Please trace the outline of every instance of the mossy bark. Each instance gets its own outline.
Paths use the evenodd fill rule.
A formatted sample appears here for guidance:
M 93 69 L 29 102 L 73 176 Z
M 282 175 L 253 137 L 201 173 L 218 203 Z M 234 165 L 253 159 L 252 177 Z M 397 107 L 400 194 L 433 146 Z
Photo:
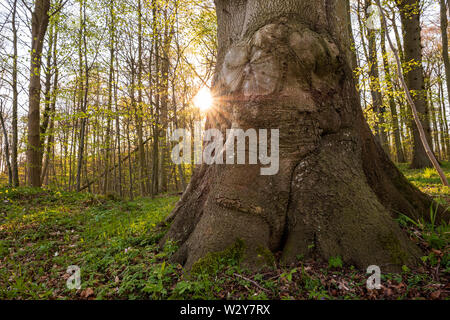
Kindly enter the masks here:
M 219 128 L 223 132 L 233 125 L 245 129 L 280 129 L 280 172 L 273 176 L 261 176 L 259 165 L 202 165 L 195 173 L 187 190 L 167 221 L 173 223 L 163 242 L 169 239 L 177 241 L 180 247 L 173 259 L 190 269 L 195 262 L 213 252 L 221 252 L 240 239 L 245 243 L 244 261 L 251 266 L 259 266 L 262 252 L 282 252 L 282 261 L 290 263 L 299 255 L 318 257 L 324 259 L 340 255 L 344 262 L 363 268 L 373 264 L 392 267 L 416 263 L 421 252 L 401 230 L 394 219 L 399 212 L 416 218 L 428 212 L 433 201 L 407 182 L 375 140 L 363 117 L 350 66 L 352 57 L 345 1 L 274 0 L 270 1 L 217 0 L 219 48 L 218 63 L 214 86 L 217 103 L 208 116 L 207 128 Z

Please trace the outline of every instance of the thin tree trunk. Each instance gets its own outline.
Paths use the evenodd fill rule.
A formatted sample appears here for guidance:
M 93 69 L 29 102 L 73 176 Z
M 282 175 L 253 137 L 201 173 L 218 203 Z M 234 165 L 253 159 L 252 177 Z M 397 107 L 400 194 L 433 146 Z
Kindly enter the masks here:
M 92 180 L 87 182 L 84 186 L 80 188 L 80 192 L 88 188 L 98 181 L 106 175 L 113 171 L 118 167 L 119 167 L 120 163 L 119 163 L 115 165 L 115 166 L 104 171 L 99 175 Z M 122 162 L 129 160 L 130 157 L 135 154 L 139 152 L 140 149 L 138 145 L 132 152 L 130 148 L 130 150 L 128 155 L 121 159 Z M 150 138 L 146 139 L 148 140 L 143 141 L 144 146 L 145 145 L 152 139 Z
M 54 51 L 50 53 L 54 56 L 50 59 L 46 59 L 49 61 L 53 61 L 52 69 L 54 69 L 53 90 L 52 92 L 48 91 L 46 104 L 48 104 L 48 111 L 44 113 L 44 118 L 44 122 L 41 128 L 41 133 L 44 140 L 46 132 L 48 137 L 46 151 L 44 155 L 45 157 L 42 169 L 41 178 L 42 183 L 47 173 L 50 160 L 50 154 L 52 146 L 54 139 L 54 121 L 56 109 L 56 103 L 58 90 L 59 72 L 57 58 L 58 29 L 55 21 L 55 25 L 52 26 L 52 39 L 49 51 L 51 47 Z M 49 130 L 47 130 L 48 124 L 46 121 L 50 121 Z M 45 120 L 46 116 L 49 120 Z M 50 70 L 47 71 L 50 73 Z
M 40 122 L 40 109 L 41 81 L 40 77 L 41 71 L 41 58 L 45 36 L 49 22 L 49 18 L 50 0 L 36 0 L 34 10 L 32 14 L 32 32 L 31 55 L 29 98 L 28 125 L 28 140 L 27 159 L 28 165 L 29 185 L 33 187 L 41 187 L 41 155 Z
M 447 34 L 448 26 L 447 12 L 448 8 L 448 1 L 440 0 L 440 10 L 441 26 L 442 48 L 442 54 L 444 63 L 446 83 L 447 83 L 447 91 L 449 102 L 450 100 L 450 64 L 448 38 L 448 32 Z M 447 151 L 447 158 L 450 159 L 450 143 L 448 137 L 448 124 L 446 116 L 445 107 L 445 103 L 443 100 L 443 105 L 444 121 L 446 130 L 446 134 L 447 138 L 445 142 L 442 143 L 446 145 Z
M 448 35 L 447 33 L 448 27 L 447 10 L 446 1 L 444 0 L 440 0 L 440 5 L 441 25 L 442 47 L 442 54 L 444 63 L 446 83 L 447 83 L 447 91 L 449 102 L 450 100 L 450 61 L 449 54 Z M 447 135 L 448 133 L 448 127 L 447 118 L 443 118 L 446 125 Z M 450 160 L 450 150 L 447 150 L 447 156 Z M 444 104 L 444 115 L 445 113 L 445 101 Z
M 385 126 L 384 127 L 385 122 L 384 118 L 385 110 L 383 106 L 383 101 L 380 84 L 379 68 L 377 55 L 378 55 L 376 40 L 376 36 L 377 34 L 375 29 L 367 28 L 367 36 L 369 43 L 369 54 L 368 58 L 369 68 L 369 82 L 372 99 L 372 108 L 375 115 L 375 130 L 377 139 L 387 154 L 390 154 L 387 136 Z M 371 0 L 366 0 L 365 5 L 366 17 L 366 21 L 368 20 L 367 11 L 371 4 Z
M 159 193 L 159 159 L 160 121 L 160 88 L 159 90 L 160 82 L 160 59 L 159 44 L 160 40 L 158 28 L 158 21 L 157 21 L 159 12 L 158 8 L 158 4 L 156 0 L 152 0 L 153 24 L 153 42 L 155 61 L 155 66 L 154 87 L 156 91 L 155 98 L 155 110 L 154 115 L 153 136 L 152 169 L 152 179 L 151 196 L 153 197 Z
M 433 125 L 434 130 L 432 130 L 432 136 L 434 139 L 434 153 L 437 155 L 438 159 L 443 159 L 445 152 L 441 146 L 441 144 L 439 140 L 439 135 L 440 131 L 437 123 L 436 110 L 434 106 L 434 104 L 432 100 L 431 88 L 427 82 L 427 89 L 429 108 Z
M 128 147 L 128 155 L 129 183 L 129 196 L 132 201 L 133 197 L 133 180 L 132 167 L 132 163 L 131 154 L 132 156 L 131 149 L 131 145 L 129 131 L 130 133 L 130 117 L 128 117 L 127 126 L 127 131 L 126 131 Z
M 3 116 L 3 101 L 0 101 L 0 122 L 2 129 L 4 137 L 5 152 L 5 156 L 6 164 L 8 172 L 8 183 L 11 187 L 13 184 L 13 176 L 11 164 L 10 159 L 10 150 L 8 135 L 5 124 Z
M 142 47 L 143 30 L 142 25 L 142 7 L 141 0 L 139 0 L 138 3 L 138 63 L 137 78 L 138 86 L 137 90 L 138 92 L 138 96 L 136 112 L 136 121 L 138 141 L 139 155 L 139 164 L 140 174 L 139 178 L 140 186 L 141 196 L 145 195 L 147 191 L 146 180 L 147 182 L 147 170 L 145 154 L 143 132 L 143 117 L 144 115 L 142 87 L 142 74 L 143 70 Z
M 447 151 L 447 158 L 450 159 L 450 135 L 447 117 L 447 113 L 446 109 L 444 93 L 443 84 L 443 80 L 439 81 L 439 91 L 438 89 L 440 103 L 443 117 L 443 126 L 445 138 L 445 142 Z
M 82 42 L 84 54 L 84 93 L 84 97 L 81 105 L 82 119 L 81 117 L 80 134 L 78 154 L 77 174 L 76 181 L 76 189 L 79 193 L 81 187 L 81 183 L 82 169 L 84 161 L 85 144 L 85 140 L 87 116 L 86 113 L 88 101 L 89 85 L 89 70 L 87 58 L 87 39 L 85 27 L 86 21 L 86 6 L 85 2 L 81 1 L 80 4 L 80 18 L 81 22 L 80 29 L 80 41 L 82 38 Z M 80 58 L 80 66 L 82 66 L 82 61 Z M 80 75 L 82 72 L 82 68 L 80 68 Z M 81 42 L 80 47 L 81 49 Z
M 115 49 L 115 21 L 114 4 L 114 0 L 110 0 L 109 5 L 109 17 L 110 21 L 109 30 L 109 34 L 110 38 L 109 43 L 109 52 L 110 56 L 109 67 L 108 94 L 107 111 L 106 115 L 107 121 L 106 135 L 105 152 L 105 166 L 107 174 L 106 173 L 104 177 L 103 188 L 103 194 L 106 194 L 108 189 L 109 175 L 110 154 L 111 148 L 111 117 L 112 105 L 113 91 L 114 71 Z
M 20 184 L 19 180 L 18 167 L 18 79 L 18 45 L 17 43 L 18 41 L 16 19 L 17 11 L 17 0 L 14 0 L 13 3 L 12 21 L 13 43 L 13 51 L 14 49 L 12 60 L 13 58 L 12 79 L 13 102 L 12 113 L 12 137 L 11 164 L 12 170 L 13 186 L 16 187 Z
M 420 23 L 420 5 L 418 0 L 400 0 L 398 2 L 404 33 L 405 63 L 409 64 L 408 71 L 405 76 L 405 80 L 411 97 L 417 109 L 418 116 L 424 131 L 425 136 L 428 145 L 432 145 L 430 126 L 430 119 L 426 101 L 426 93 L 424 83 L 424 75 L 422 63 L 421 28 Z M 433 163 L 431 162 L 423 143 L 420 130 L 414 120 L 412 127 L 413 131 L 414 144 L 413 153 L 412 168 L 417 168 L 432 167 Z
M 393 133 L 396 152 L 398 162 L 403 163 L 407 161 L 404 155 L 401 140 L 399 128 L 399 117 L 397 111 L 397 107 L 395 103 L 394 94 L 394 87 L 392 81 L 392 75 L 389 64 L 389 60 L 387 50 L 386 51 L 385 34 L 386 32 L 384 28 L 381 28 L 381 45 L 386 84 L 387 88 L 387 93 L 389 101 L 389 105 L 392 117 Z

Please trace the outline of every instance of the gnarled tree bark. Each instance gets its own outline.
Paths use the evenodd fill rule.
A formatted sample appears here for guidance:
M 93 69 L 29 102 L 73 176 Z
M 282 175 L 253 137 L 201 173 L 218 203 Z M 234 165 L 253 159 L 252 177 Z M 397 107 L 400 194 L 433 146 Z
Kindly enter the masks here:
M 167 221 L 173 224 L 162 242 L 173 240 L 181 246 L 172 259 L 190 269 L 194 263 L 210 252 L 222 251 L 240 239 L 246 244 L 244 262 L 254 267 L 264 263 L 261 251 L 282 252 L 282 262 L 293 262 L 298 254 L 326 259 L 340 255 L 344 262 L 363 268 L 373 264 L 392 267 L 415 263 L 420 255 L 420 251 L 401 230 L 394 219 L 400 212 L 416 219 L 429 211 L 433 201 L 408 183 L 376 141 L 364 119 L 352 75 L 348 16 L 344 0 L 311 1 L 307 0 L 276 0 L 268 1 L 216 0 L 218 24 L 219 56 L 213 91 L 218 102 L 208 116 L 207 127 L 219 128 L 223 133 L 234 124 L 243 129 L 280 129 L 280 172 L 273 176 L 261 176 L 259 165 L 202 165 L 195 173 L 184 195 Z

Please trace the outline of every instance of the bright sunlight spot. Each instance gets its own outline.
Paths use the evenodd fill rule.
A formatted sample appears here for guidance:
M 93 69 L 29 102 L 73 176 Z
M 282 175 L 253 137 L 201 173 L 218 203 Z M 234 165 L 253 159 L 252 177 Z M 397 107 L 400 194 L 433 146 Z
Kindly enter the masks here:
M 213 98 L 211 94 L 211 92 L 207 87 L 203 87 L 197 94 L 194 99 L 194 103 L 196 107 L 200 109 L 202 111 L 207 111 L 212 106 L 213 102 Z

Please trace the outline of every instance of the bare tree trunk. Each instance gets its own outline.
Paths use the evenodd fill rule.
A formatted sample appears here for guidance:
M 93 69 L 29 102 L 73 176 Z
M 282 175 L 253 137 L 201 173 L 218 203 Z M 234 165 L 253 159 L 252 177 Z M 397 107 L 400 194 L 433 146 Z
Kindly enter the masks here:
M 442 54 L 444 63 L 446 83 L 447 83 L 447 91 L 449 100 L 450 102 L 450 60 L 448 52 L 449 52 L 448 40 L 448 36 L 447 32 L 448 28 L 448 22 L 447 15 L 448 3 L 444 0 L 440 0 L 441 29 L 442 43 Z M 450 159 L 450 143 L 447 137 L 447 141 L 445 141 L 447 148 L 447 158 Z M 444 118 L 445 125 L 448 137 L 448 123 L 446 118 Z M 445 102 L 443 102 L 443 109 L 445 115 Z
M 128 149 L 128 159 L 129 179 L 129 195 L 130 199 L 133 199 L 133 177 L 132 172 L 131 145 L 129 133 L 130 131 L 130 117 L 128 117 L 127 124 L 127 132 L 126 130 Z
M 1 125 L 4 137 L 5 152 L 5 156 L 6 164 L 8 172 L 8 183 L 11 187 L 13 184 L 13 176 L 11 164 L 10 159 L 10 153 L 9 148 L 10 150 L 9 143 L 8 134 L 6 128 L 3 116 L 3 101 L 0 101 L 0 125 Z
M 42 123 L 40 129 L 41 142 L 40 143 L 43 151 L 46 138 L 45 133 L 46 135 L 50 120 L 51 112 L 51 108 L 52 80 L 52 72 L 53 66 L 52 57 L 54 42 L 54 25 L 50 24 L 49 31 L 48 41 L 47 63 L 45 72 L 44 95 L 44 111 L 42 117 Z M 41 152 L 41 164 L 43 157 L 43 152 Z
M 157 0 L 152 0 L 153 24 L 153 42 L 155 61 L 155 66 L 154 87 L 156 91 L 155 98 L 155 109 L 154 116 L 153 135 L 152 168 L 152 177 L 151 196 L 153 197 L 159 193 L 159 158 L 160 118 L 160 88 L 159 90 L 160 82 L 160 55 L 159 44 L 160 40 L 158 26 L 158 17 L 159 11 L 157 7 Z
M 51 35 L 49 38 L 49 52 L 47 60 L 48 62 L 48 67 L 46 78 L 46 108 L 44 112 L 44 120 L 41 129 L 41 140 L 42 146 L 44 146 L 46 133 L 48 137 L 47 140 L 46 152 L 41 157 L 45 157 L 42 167 L 41 178 L 41 183 L 43 183 L 48 171 L 48 168 L 50 160 L 50 155 L 54 138 L 54 120 L 56 109 L 56 104 L 58 88 L 59 72 L 57 58 L 58 26 L 57 28 L 56 21 L 51 30 Z M 51 92 L 51 72 L 54 71 L 53 84 L 53 89 Z
M 116 134 L 118 161 L 117 169 L 118 171 L 118 181 L 119 193 L 120 197 L 123 197 L 123 189 L 122 182 L 123 184 L 122 169 L 122 156 L 121 139 L 120 120 L 119 106 L 118 99 L 118 89 L 117 85 L 119 77 L 119 68 L 117 65 L 117 71 L 116 80 L 114 84 L 115 105 L 116 115 L 115 123 L 116 127 Z
M 438 89 L 439 95 L 439 99 L 441 107 L 443 118 L 443 126 L 445 138 L 445 142 L 447 151 L 447 158 L 450 159 L 450 133 L 448 124 L 446 108 L 445 101 L 443 83 L 443 81 L 439 81 L 438 86 L 439 84 L 439 91 Z
M 443 155 L 442 156 L 443 159 L 449 159 L 448 155 L 449 153 L 448 147 L 447 144 L 447 139 L 448 131 L 446 134 L 446 128 L 444 122 L 444 116 L 442 110 L 440 101 L 440 97 L 438 97 L 437 103 L 437 110 L 439 117 L 438 116 L 439 128 L 439 134 L 441 142 Z M 430 104 L 431 102 L 433 108 L 436 108 L 434 105 L 433 95 L 432 88 L 430 88 L 430 93 L 429 91 L 430 99 Z M 439 89 L 438 91 L 438 95 L 440 93 Z
M 391 20 L 394 33 L 398 50 L 401 62 L 404 63 L 405 61 L 405 57 L 404 50 L 402 44 L 401 38 L 399 32 L 396 22 L 396 17 L 395 10 L 393 10 Z
M 40 80 L 41 68 L 41 58 L 45 36 L 49 22 L 49 18 L 50 0 L 36 0 L 34 10 L 32 14 L 32 32 L 31 55 L 29 98 L 28 125 L 28 150 L 27 154 L 29 185 L 33 187 L 40 187 L 41 183 L 40 179 L 41 175 L 41 155 L 40 122 L 40 98 L 41 84 Z
M 277 175 L 263 177 L 260 173 L 261 165 L 202 165 L 195 173 L 187 190 L 167 221 L 173 223 L 162 243 L 168 239 L 176 241 L 180 246 L 173 259 L 189 269 L 200 259 L 209 253 L 224 250 L 240 239 L 245 245 L 242 261 L 254 268 L 268 262 L 263 259 L 270 253 L 280 252 L 284 263 L 295 261 L 297 255 L 327 259 L 338 255 L 347 263 L 363 268 L 373 264 L 398 268 L 403 264 L 416 264 L 422 254 L 393 219 L 401 212 L 415 218 L 428 216 L 432 200 L 412 186 L 389 159 L 375 140 L 363 116 L 351 69 L 351 54 L 346 7 L 341 0 L 311 1 L 307 0 L 289 1 L 240 1 L 216 0 L 219 48 L 214 88 L 216 103 L 208 115 L 207 128 L 216 128 L 223 133 L 233 125 L 245 129 L 280 129 L 280 169 Z
M 402 145 L 401 140 L 399 128 L 399 117 L 396 106 L 393 91 L 394 89 L 392 81 L 392 76 L 389 64 L 389 59 L 387 53 L 385 39 L 385 31 L 383 27 L 381 30 L 381 45 L 385 75 L 385 77 L 387 88 L 387 93 L 389 101 L 389 105 L 392 117 L 393 130 L 394 140 L 397 158 L 397 162 L 401 163 L 407 162 L 404 154 Z
M 114 72 L 115 50 L 115 21 L 114 4 L 114 0 L 110 0 L 109 5 L 109 17 L 110 21 L 109 30 L 109 51 L 110 55 L 109 68 L 108 93 L 107 115 L 106 142 L 105 163 L 106 173 L 104 177 L 103 188 L 103 194 L 106 194 L 108 189 L 109 175 L 110 154 L 111 150 L 111 141 L 110 137 L 111 131 L 111 114 L 112 108 L 113 90 Z
M 162 130 L 160 136 L 160 159 L 159 163 L 160 167 L 160 191 L 164 193 L 168 192 L 168 175 L 169 169 L 168 160 L 169 162 L 168 148 L 169 144 L 167 140 L 167 132 L 169 119 L 168 118 L 168 100 L 169 80 L 170 62 L 169 57 L 170 46 L 172 41 L 173 29 L 173 25 L 170 21 L 172 20 L 168 16 L 168 9 L 164 8 L 163 12 L 164 24 L 164 31 L 162 43 L 161 75 L 160 80 L 160 89 L 161 93 L 160 100 L 160 122 Z
M 81 119 L 80 130 L 79 146 L 78 151 L 77 174 L 76 179 L 76 189 L 79 193 L 81 186 L 82 171 L 84 160 L 85 145 L 86 125 L 87 120 L 85 114 L 87 109 L 89 88 L 89 70 L 87 58 L 88 58 L 87 54 L 87 42 L 85 26 L 86 22 L 86 3 L 82 1 L 80 3 L 80 47 L 80 75 L 83 75 L 83 61 L 82 56 L 84 55 L 84 78 L 85 79 L 80 79 L 80 84 L 84 80 L 84 86 L 81 86 L 84 91 L 83 101 L 80 102 L 81 106 L 81 111 L 83 114 Z M 83 47 L 83 54 L 81 52 L 81 47 Z M 83 91 L 79 91 L 81 92 L 80 96 L 82 96 Z
M 56 103 L 56 99 L 58 84 L 58 80 L 59 76 L 58 69 L 56 69 L 53 87 L 52 99 L 50 111 L 51 112 L 50 119 L 50 126 L 48 131 L 47 150 L 45 154 L 45 158 L 42 171 L 41 180 L 43 182 L 45 177 L 47 173 L 50 160 L 50 154 L 53 142 L 54 142 L 54 125 L 55 121 Z M 56 60 L 56 48 L 54 54 Z
M 432 90 L 432 86 L 430 82 L 431 76 L 431 71 L 425 72 L 425 84 L 427 99 L 428 107 L 430 112 L 432 124 L 433 124 L 432 137 L 434 140 L 434 147 L 435 145 L 434 151 L 440 160 L 445 158 L 445 145 L 444 143 L 445 139 L 439 140 L 443 135 L 443 131 L 439 128 L 438 124 L 437 111 L 434 104 Z M 438 111 L 440 111 L 440 107 L 439 109 Z
M 432 145 L 429 114 L 426 101 L 426 93 L 424 83 L 424 75 L 422 63 L 421 29 L 420 22 L 420 9 L 418 0 L 398 0 L 398 7 L 400 12 L 404 33 L 404 41 L 405 61 L 409 66 L 408 71 L 405 75 L 407 85 L 409 89 L 418 113 L 428 144 Z M 414 121 L 412 124 L 414 141 L 413 156 L 411 167 L 416 168 L 432 167 L 433 165 L 428 156 L 420 137 L 420 132 Z
M 119 163 L 118 164 L 111 168 L 109 168 L 96 177 L 90 181 L 88 180 L 86 184 L 82 187 L 81 186 L 80 191 L 82 191 L 88 188 L 94 184 L 96 182 L 97 182 L 103 177 L 113 171 L 122 164 Z M 140 150 L 140 147 L 138 145 L 133 151 L 129 150 L 129 155 L 123 158 L 121 161 L 127 161 L 131 156 L 132 155 L 136 153 Z M 143 143 L 144 145 L 148 143 L 151 139 L 151 138 L 146 139 L 148 140 L 143 141 Z
M 356 70 L 357 67 L 358 69 L 358 57 L 357 57 L 355 41 L 353 31 L 351 20 L 351 9 L 350 0 L 346 0 L 346 7 L 348 18 L 347 16 L 348 26 L 348 31 L 350 36 L 352 52 L 352 70 Z
M 18 76 L 18 68 L 17 64 L 18 60 L 18 41 L 16 20 L 17 10 L 17 0 L 14 0 L 13 3 L 12 21 L 13 43 L 13 58 L 12 81 L 13 100 L 12 117 L 12 139 L 11 162 L 12 170 L 13 186 L 16 187 L 20 184 L 19 180 L 18 167 L 18 84 L 17 80 Z
M 376 38 L 377 34 L 375 29 L 368 28 L 367 32 L 367 36 L 369 43 L 368 61 L 369 63 L 369 81 L 372 100 L 372 108 L 376 117 L 375 124 L 375 129 L 376 137 L 383 148 L 388 155 L 390 154 L 388 140 L 385 127 L 384 126 L 385 122 L 384 118 L 385 114 L 385 110 L 383 106 L 383 101 L 380 84 L 378 57 Z M 365 0 L 366 20 L 368 19 L 367 14 L 368 14 L 367 10 L 371 4 L 371 0 Z
M 142 7 L 141 0 L 139 0 L 138 3 L 138 63 L 137 78 L 138 86 L 137 90 L 138 92 L 138 96 L 136 114 L 136 121 L 138 141 L 139 155 L 139 167 L 140 173 L 139 177 L 141 196 L 145 196 L 147 189 L 146 183 L 147 179 L 147 169 L 145 153 L 144 145 L 143 130 L 143 118 L 144 116 L 142 86 L 142 74 L 143 70 L 142 51 L 143 51 L 142 46 L 143 35 L 142 20 Z

